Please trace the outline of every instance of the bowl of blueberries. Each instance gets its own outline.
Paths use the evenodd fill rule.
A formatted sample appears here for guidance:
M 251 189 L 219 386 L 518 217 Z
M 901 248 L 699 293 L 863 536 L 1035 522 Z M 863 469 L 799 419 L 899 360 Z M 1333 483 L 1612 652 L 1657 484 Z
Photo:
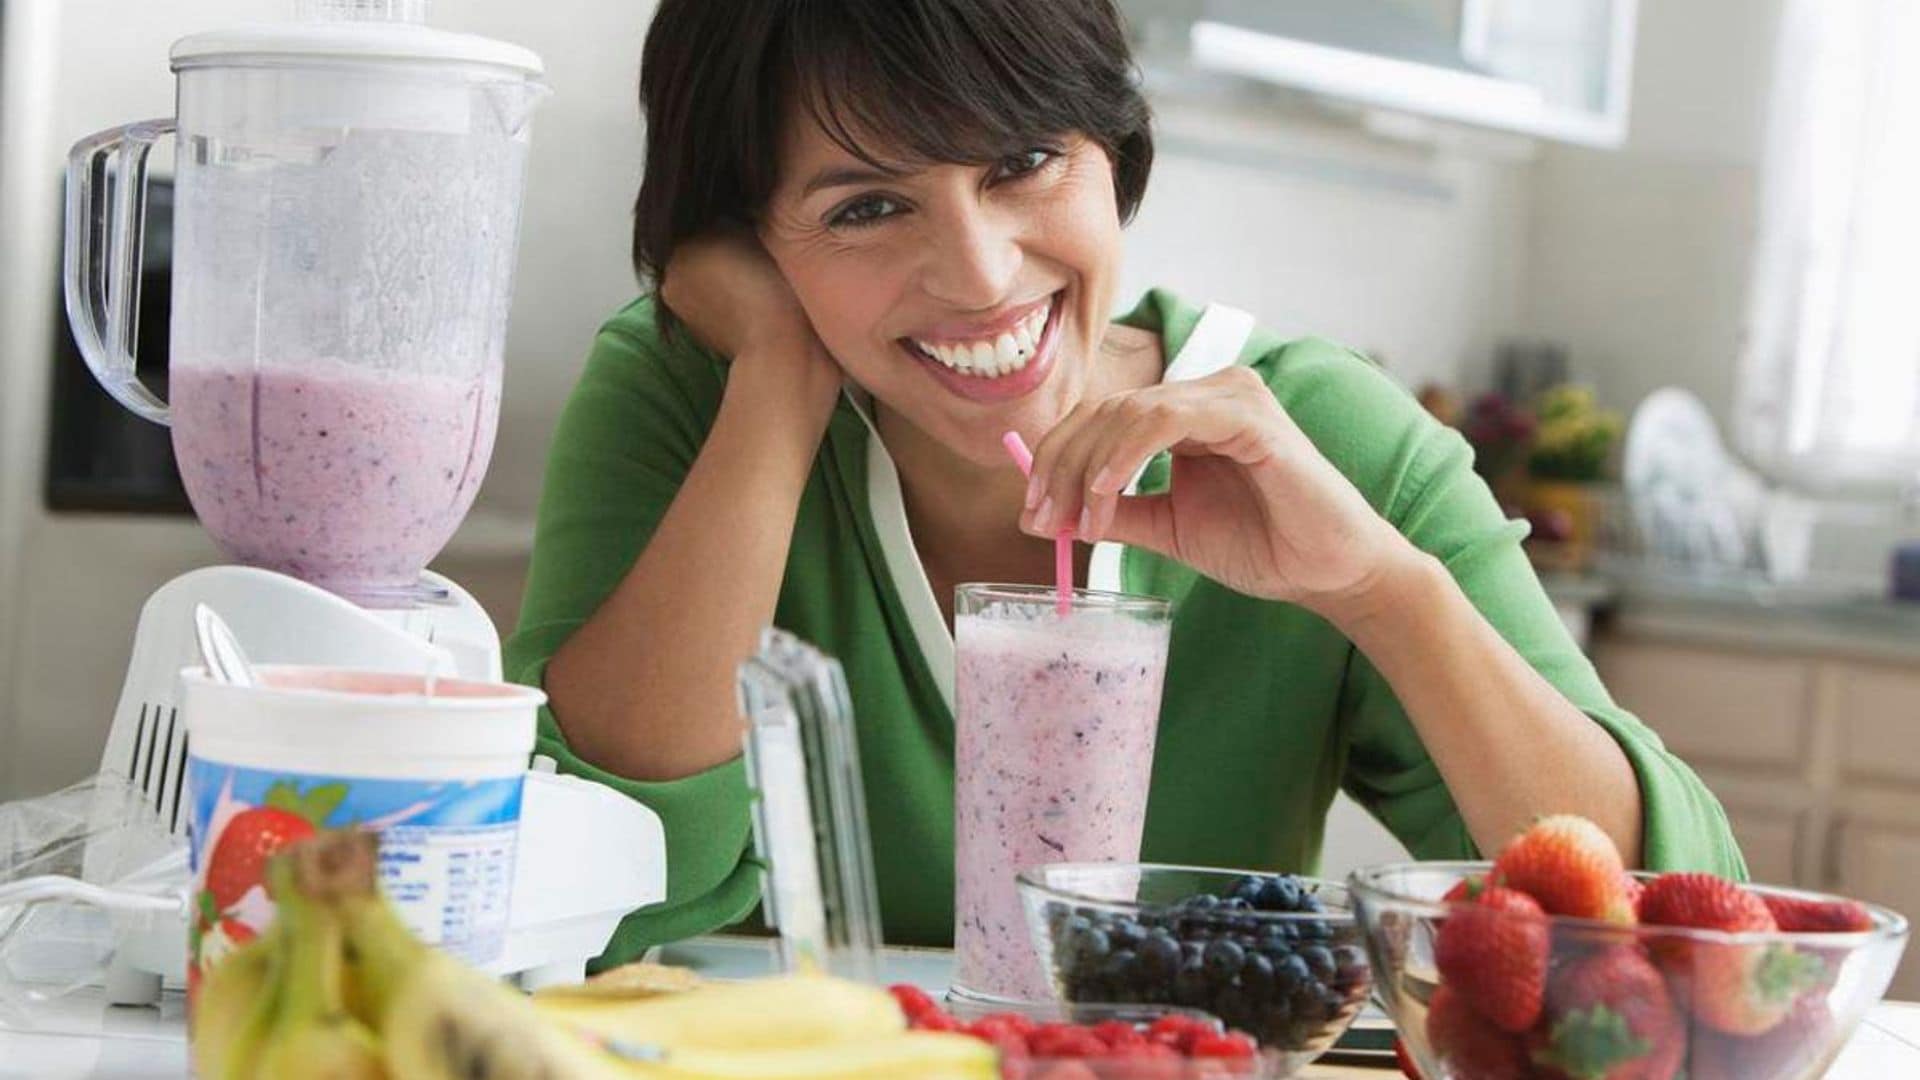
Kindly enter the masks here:
M 1373 983 L 1363 940 L 1344 885 L 1293 875 L 1141 863 L 1057 863 L 1024 871 L 1017 877 L 1036 950 L 1063 1002 L 1181 1006 L 1210 1013 L 1230 1028 L 1249 1033 L 1284 1076 L 1304 1066 L 1338 1040 L 1367 1001 Z

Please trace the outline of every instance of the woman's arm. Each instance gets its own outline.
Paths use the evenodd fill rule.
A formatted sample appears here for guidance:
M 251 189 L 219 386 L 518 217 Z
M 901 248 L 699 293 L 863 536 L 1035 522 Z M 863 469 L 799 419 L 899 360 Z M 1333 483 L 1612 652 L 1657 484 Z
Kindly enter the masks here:
M 1609 832 L 1630 867 L 1639 863 L 1643 821 L 1639 784 L 1621 745 L 1544 678 L 1496 631 L 1438 560 L 1407 543 L 1404 552 L 1383 565 L 1365 586 L 1328 603 L 1320 612 L 1357 646 L 1389 685 L 1440 772 L 1478 848 L 1493 853 L 1543 813 L 1565 811 L 1584 815 Z
M 1083 538 L 1110 538 L 1156 550 L 1244 593 L 1301 604 L 1343 630 L 1379 672 L 1427 749 L 1476 845 L 1489 852 L 1544 812 L 1579 812 L 1605 827 L 1631 859 L 1641 848 L 1642 806 L 1635 773 L 1616 740 L 1537 672 L 1493 627 L 1438 560 L 1416 547 L 1308 440 L 1258 374 L 1242 367 L 1199 381 L 1148 388 L 1078 409 L 1037 448 L 1030 508 L 1050 499 L 1050 521 L 1029 509 L 1022 525 L 1041 536 L 1078 515 Z M 1139 464 L 1164 449 L 1174 452 L 1171 489 L 1164 495 L 1121 498 L 1118 491 Z M 1368 417 L 1343 414 L 1341 439 L 1366 438 Z
M 840 388 L 839 370 L 820 345 L 769 260 L 736 240 L 715 240 L 676 255 L 662 296 L 700 340 L 734 358 L 714 424 L 673 501 L 629 571 L 598 609 L 551 657 L 544 677 L 553 715 L 574 754 L 606 771 L 645 782 L 689 776 L 740 755 L 741 739 L 735 695 L 736 672 L 773 616 L 799 501 Z

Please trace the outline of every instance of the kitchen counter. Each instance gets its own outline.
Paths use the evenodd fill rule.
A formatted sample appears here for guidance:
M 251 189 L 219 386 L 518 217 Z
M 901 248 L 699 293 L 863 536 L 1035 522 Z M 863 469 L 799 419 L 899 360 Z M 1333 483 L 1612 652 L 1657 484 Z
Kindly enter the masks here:
M 188 1074 L 183 1000 L 170 993 L 158 1008 L 107 1007 L 97 992 L 87 990 L 40 1009 L 31 1030 L 9 1026 L 0 1012 L 0 1080 L 175 1080 Z M 1887 1002 L 1874 1009 L 1827 1076 L 1831 1080 L 1883 1080 L 1888 1077 L 1920 1075 L 1920 1005 Z M 770 969 L 773 955 L 770 943 L 761 940 L 703 939 L 666 949 L 661 957 L 717 977 L 759 975 Z M 883 978 L 940 990 L 946 985 L 950 954 L 931 950 L 888 950 L 883 962 Z M 1307 1080 L 1377 1080 L 1400 1075 L 1389 1066 L 1315 1065 L 1301 1075 Z

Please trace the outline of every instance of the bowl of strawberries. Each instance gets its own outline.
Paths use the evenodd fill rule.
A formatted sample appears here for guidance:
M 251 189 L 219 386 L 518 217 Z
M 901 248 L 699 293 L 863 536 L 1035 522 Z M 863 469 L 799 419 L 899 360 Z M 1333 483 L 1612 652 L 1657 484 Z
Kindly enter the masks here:
M 1866 1013 L 1884 995 L 1907 941 L 1908 921 L 1894 911 L 1841 897 L 1788 888 L 1742 884 L 1710 874 L 1628 872 L 1607 833 L 1584 819 L 1566 815 L 1544 818 L 1487 862 L 1418 862 L 1363 868 L 1348 883 L 1372 963 L 1376 994 L 1399 1030 L 1405 1057 L 1425 1080 L 1674 1080 L 1807 1080 L 1822 1075 Z

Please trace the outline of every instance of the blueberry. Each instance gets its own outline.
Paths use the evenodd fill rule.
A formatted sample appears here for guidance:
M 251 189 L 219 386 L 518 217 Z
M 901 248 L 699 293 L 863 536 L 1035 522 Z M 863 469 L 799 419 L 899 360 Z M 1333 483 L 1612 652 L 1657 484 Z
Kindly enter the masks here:
M 1277 987 L 1291 994 L 1311 983 L 1312 975 L 1307 963 L 1297 953 L 1286 957 L 1275 965 L 1275 975 Z
M 1182 949 L 1180 943 L 1163 930 L 1155 930 L 1144 938 L 1137 950 L 1137 954 L 1142 974 L 1156 980 L 1168 979 L 1177 972 L 1182 960 Z
M 1201 893 L 1187 898 L 1183 903 L 1190 911 L 1201 912 L 1211 911 L 1220 905 L 1219 897 L 1209 894 Z
M 1255 899 L 1260 893 L 1267 879 L 1264 875 L 1250 874 L 1237 878 L 1231 891 L 1231 896 L 1246 899 L 1250 901 Z
M 1103 961 L 1098 971 L 1099 978 L 1104 982 L 1117 988 L 1132 982 L 1135 976 L 1136 962 L 1136 955 L 1131 949 L 1115 949 Z
M 1332 1013 L 1326 1007 L 1322 997 L 1322 988 L 1309 982 L 1299 985 L 1290 996 L 1291 1011 L 1297 1019 L 1314 1023 L 1322 1022 Z
M 1283 875 L 1266 879 L 1257 898 L 1258 905 L 1262 910 L 1286 912 L 1296 910 L 1300 896 L 1298 880 L 1290 875 Z
M 1364 979 L 1368 966 L 1368 961 L 1363 950 L 1358 945 L 1346 944 L 1333 949 L 1337 977 L 1343 985 L 1350 985 Z
M 1242 983 L 1251 996 L 1258 998 L 1265 998 L 1275 986 L 1275 967 L 1269 958 L 1257 952 L 1247 956 L 1240 973 Z
M 1224 983 L 1237 975 L 1245 960 L 1245 950 L 1235 943 L 1225 940 L 1216 940 L 1206 947 L 1203 959 L 1207 973 L 1216 983 Z
M 1128 918 L 1122 917 L 1113 921 L 1108 930 L 1109 938 L 1115 948 L 1136 949 L 1145 941 L 1146 933 L 1138 923 Z
M 1214 997 L 1211 1011 L 1231 1028 L 1246 1028 L 1252 1011 L 1251 1002 L 1243 986 L 1236 978 L 1223 986 Z
M 1200 963 L 1204 950 L 1204 943 L 1198 941 L 1188 940 L 1180 943 L 1182 965 L 1189 962 Z
M 1317 894 L 1307 893 L 1302 896 L 1297 910 L 1313 912 L 1324 912 L 1324 904 Z
M 1103 930 L 1090 926 L 1073 938 L 1070 954 L 1074 964 L 1085 970 L 1096 970 L 1109 954 L 1111 947 L 1108 935 Z
M 1083 916 L 1067 914 L 1055 927 L 1056 940 L 1068 944 L 1093 929 L 1092 921 Z M 1065 914 L 1065 908 L 1055 908 L 1056 913 Z
M 1336 971 L 1336 964 L 1332 952 L 1323 945 L 1311 945 L 1300 950 L 1299 956 L 1303 960 L 1315 979 L 1324 982 L 1332 979 Z
M 1183 961 L 1174 979 L 1173 996 L 1177 1003 L 1190 1006 L 1204 1004 L 1211 989 L 1202 960 L 1195 959 Z
M 1330 927 L 1325 921 L 1317 919 L 1300 920 L 1297 924 L 1297 929 L 1300 939 L 1308 942 L 1331 940 L 1333 935 Z

